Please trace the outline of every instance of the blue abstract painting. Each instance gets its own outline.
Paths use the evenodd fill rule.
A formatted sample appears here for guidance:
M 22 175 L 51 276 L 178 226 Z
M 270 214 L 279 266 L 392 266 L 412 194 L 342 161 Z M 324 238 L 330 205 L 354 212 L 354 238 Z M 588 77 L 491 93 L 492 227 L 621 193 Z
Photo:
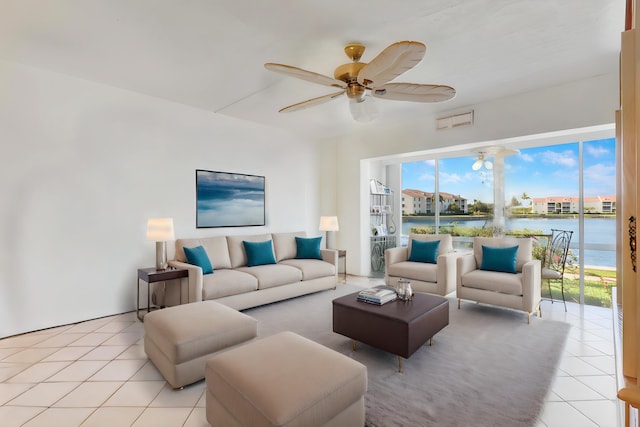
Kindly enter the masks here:
M 252 226 L 265 226 L 265 176 L 260 176 L 203 170 L 197 169 L 196 174 L 196 191 L 197 203 L 196 228 Z

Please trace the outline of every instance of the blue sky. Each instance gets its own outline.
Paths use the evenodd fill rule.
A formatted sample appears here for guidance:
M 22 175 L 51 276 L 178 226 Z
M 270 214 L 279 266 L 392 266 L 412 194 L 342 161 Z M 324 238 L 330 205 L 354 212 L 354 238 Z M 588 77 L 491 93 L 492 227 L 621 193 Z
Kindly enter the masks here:
M 508 203 L 514 195 L 518 200 L 524 191 L 531 197 L 564 196 L 576 197 L 578 193 L 578 173 L 579 167 L 578 142 L 560 145 L 521 149 L 519 154 L 505 157 L 505 198 Z M 467 157 L 440 159 L 439 164 L 440 182 L 440 191 L 460 195 L 472 202 L 475 198 L 485 202 L 493 202 L 493 186 L 491 173 L 487 174 L 484 168 L 480 171 L 473 171 L 471 167 L 475 160 L 474 156 Z M 584 191 L 586 197 L 602 195 L 610 196 L 615 195 L 615 138 L 604 140 L 584 142 Z M 434 190 L 435 160 L 402 164 L 402 189 L 414 189 L 431 192 Z

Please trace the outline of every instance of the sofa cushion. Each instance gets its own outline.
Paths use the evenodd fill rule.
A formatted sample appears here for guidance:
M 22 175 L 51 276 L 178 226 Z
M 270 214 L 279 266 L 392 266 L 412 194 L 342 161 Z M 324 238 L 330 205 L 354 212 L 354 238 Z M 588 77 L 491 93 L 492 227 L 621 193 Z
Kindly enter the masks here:
M 437 264 L 407 261 L 403 261 L 387 266 L 389 276 L 406 278 L 404 279 L 418 280 L 426 282 L 437 283 Z
M 229 249 L 227 244 L 227 240 L 225 236 L 215 236 L 214 237 L 185 239 L 177 239 L 175 243 L 175 260 L 183 262 L 187 262 L 183 247 L 190 247 L 203 246 L 207 253 L 211 264 L 214 270 L 216 269 L 231 268 L 231 263 L 229 255 Z
M 507 274 L 499 272 L 480 270 L 474 270 L 462 276 L 461 281 L 462 286 L 466 287 L 492 291 L 512 295 L 519 296 L 523 295 L 522 284 L 522 273 L 512 274 Z
M 441 241 L 438 249 L 438 255 L 442 255 L 453 251 L 452 235 L 446 234 L 439 234 L 435 235 L 431 234 L 410 234 L 409 238 L 408 249 L 408 254 L 411 254 L 412 244 L 413 241 Z
M 258 286 L 258 281 L 256 277 L 247 273 L 241 271 L 230 269 L 218 269 L 215 274 L 203 276 L 203 300 L 215 299 L 249 292 L 257 290 Z
M 302 280 L 310 280 L 322 277 L 330 276 L 336 274 L 336 270 L 333 264 L 321 260 L 309 259 L 288 259 L 283 261 L 279 264 L 289 265 L 299 269 L 302 273 Z
M 518 246 L 508 247 L 503 248 L 499 247 L 483 246 L 482 247 L 483 255 L 482 262 L 480 269 L 485 270 L 509 273 L 516 274 L 516 259 L 518 250 Z
M 247 266 L 251 267 L 261 265 L 272 264 L 276 264 L 275 256 L 273 252 L 273 246 L 271 240 L 260 242 L 255 242 L 243 241 L 247 258 Z
M 285 259 L 291 259 L 296 257 L 297 249 L 295 238 L 298 237 L 306 237 L 306 233 L 302 231 L 297 232 L 281 233 L 272 233 L 272 237 L 276 261 L 279 262 Z
M 322 259 L 320 248 L 322 237 L 309 238 L 295 236 L 297 250 L 295 259 Z
M 213 273 L 213 268 L 207 253 L 203 246 L 197 246 L 192 248 L 184 246 L 183 249 L 188 263 L 194 265 L 199 266 L 202 270 L 202 274 L 209 274 Z
M 482 246 L 503 247 L 511 247 L 518 245 L 518 251 L 516 259 L 516 271 L 521 272 L 524 264 L 532 259 L 532 238 L 499 237 L 474 237 L 473 250 L 477 266 L 482 266 Z
M 258 279 L 258 289 L 264 289 L 282 285 L 300 282 L 302 279 L 302 271 L 289 265 L 277 264 L 269 264 L 250 267 L 240 267 L 238 270 L 252 275 Z
M 409 255 L 409 261 L 435 264 L 437 262 L 438 250 L 440 244 L 440 240 L 428 241 L 421 241 L 417 240 L 412 243 L 411 251 Z
M 243 241 L 258 242 L 266 241 L 271 239 L 271 234 L 263 234 L 261 235 L 248 235 L 228 236 L 226 237 L 228 248 L 228 252 L 230 259 L 230 268 L 236 268 L 247 265 L 247 258 L 244 246 Z

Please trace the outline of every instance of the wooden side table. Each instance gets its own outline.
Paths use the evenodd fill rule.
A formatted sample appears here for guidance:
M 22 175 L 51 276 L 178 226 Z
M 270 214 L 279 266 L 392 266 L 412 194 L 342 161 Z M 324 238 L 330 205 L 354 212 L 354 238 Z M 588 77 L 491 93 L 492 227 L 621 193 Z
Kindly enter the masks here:
M 144 268 L 138 269 L 137 278 L 137 309 L 136 313 L 139 320 L 144 322 L 144 316 L 139 313 L 141 312 L 140 305 L 140 282 L 141 280 L 147 283 L 147 314 L 150 310 L 150 289 L 152 283 L 163 282 L 171 281 L 188 277 L 188 269 L 170 268 L 163 270 L 161 270 L 154 268 Z M 180 304 L 182 304 L 182 289 L 180 289 Z M 190 299 L 189 290 L 187 287 L 188 293 L 188 300 Z M 182 283 L 181 279 L 178 283 Z
M 340 258 L 344 258 L 344 281 L 342 282 L 346 283 L 347 279 L 347 275 L 346 256 L 347 251 L 338 249 L 338 263 L 340 259 Z

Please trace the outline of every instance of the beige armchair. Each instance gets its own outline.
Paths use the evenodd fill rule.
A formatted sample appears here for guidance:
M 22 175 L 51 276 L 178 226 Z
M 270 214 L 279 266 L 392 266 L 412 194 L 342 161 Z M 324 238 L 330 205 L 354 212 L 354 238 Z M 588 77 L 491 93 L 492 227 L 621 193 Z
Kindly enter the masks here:
M 395 287 L 399 279 L 403 278 L 411 281 L 413 291 L 442 295 L 447 295 L 455 290 L 456 278 L 456 258 L 461 254 L 453 252 L 452 237 L 448 234 L 431 235 L 419 234 L 410 234 L 407 247 L 390 248 L 385 251 L 385 278 L 386 284 Z M 426 242 L 440 241 L 437 252 L 437 263 L 409 261 L 414 240 Z
M 457 281 L 456 288 L 459 308 L 463 299 L 525 311 L 529 322 L 531 315 L 535 310 L 540 318 L 541 282 L 541 262 L 532 258 L 532 239 L 507 237 L 497 238 L 475 237 L 473 245 L 473 252 L 458 258 L 457 263 Z M 495 271 L 494 268 L 501 269 L 506 265 L 512 264 L 514 272 Z M 515 260 L 507 254 L 509 248 L 518 247 Z M 485 265 L 483 265 L 483 246 L 490 247 L 484 252 L 485 258 Z M 494 248 L 503 248 L 498 250 Z

